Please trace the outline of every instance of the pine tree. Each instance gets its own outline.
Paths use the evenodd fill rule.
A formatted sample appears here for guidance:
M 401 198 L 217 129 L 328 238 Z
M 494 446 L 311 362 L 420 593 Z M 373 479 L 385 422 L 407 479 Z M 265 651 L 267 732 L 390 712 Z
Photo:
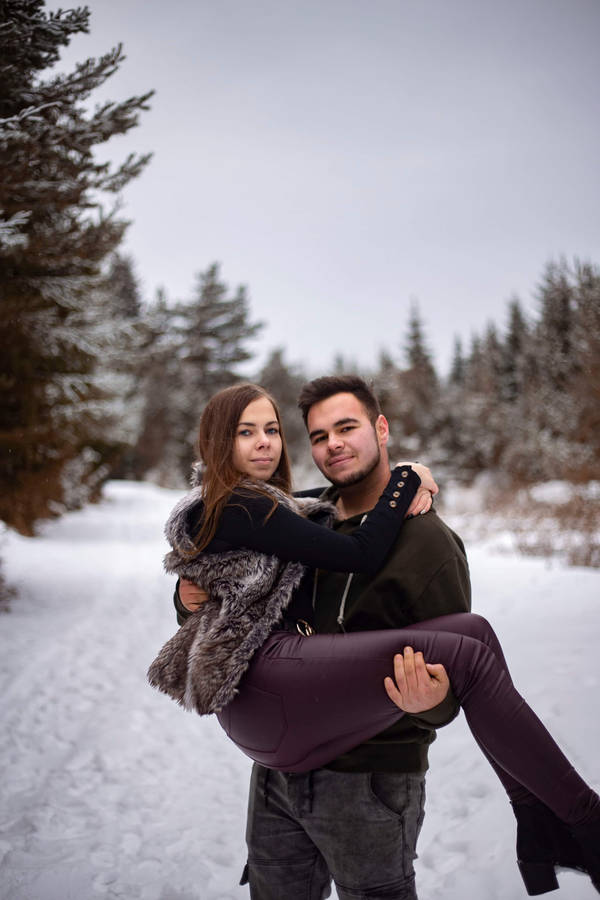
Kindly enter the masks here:
M 525 407 L 535 425 L 538 461 L 538 477 L 552 477 L 557 465 L 567 465 L 571 459 L 574 449 L 572 438 L 572 398 L 574 381 L 581 367 L 579 359 L 574 352 L 575 334 L 574 292 L 567 264 L 564 260 L 559 263 L 552 262 L 547 265 L 537 290 L 539 302 L 540 314 L 534 333 L 535 363 L 535 377 L 528 378 L 525 390 Z
M 330 373 L 336 375 L 353 374 L 358 374 L 362 376 L 363 370 L 356 358 L 350 356 L 339 351 L 334 354 L 331 366 Z
M 203 407 L 213 393 L 239 380 L 238 366 L 252 358 L 246 343 L 255 336 L 263 324 L 249 322 L 249 307 L 245 288 L 239 287 L 231 297 L 228 286 L 220 280 L 219 265 L 213 264 L 197 277 L 194 295 L 189 302 L 169 305 L 163 296 L 151 312 L 150 319 L 153 337 L 149 354 L 151 360 L 142 391 L 145 407 L 136 453 L 136 471 L 139 476 L 150 477 L 162 485 L 175 486 L 186 482 L 193 459 L 198 423 Z
M 139 284 L 134 272 L 134 264 L 132 258 L 115 253 L 110 260 L 110 267 L 105 282 L 105 287 L 112 297 L 115 314 L 122 318 L 139 319 L 141 312 L 141 298 Z
M 537 345 L 533 329 L 527 321 L 519 299 L 515 295 L 508 303 L 508 321 L 502 345 L 502 360 L 500 380 L 501 394 L 504 416 L 502 421 L 504 433 L 503 445 L 498 467 L 502 470 L 509 472 L 514 480 L 530 481 L 541 476 L 541 458 L 538 448 L 538 416 L 537 401 L 540 371 L 537 358 Z
M 572 419 L 571 436 L 577 447 L 578 468 L 576 474 L 582 481 L 600 478 L 600 268 L 589 263 L 582 263 L 576 260 L 574 266 L 574 312 L 573 351 L 580 363 L 571 383 Z
M 447 395 L 446 408 L 447 425 L 445 431 L 445 442 L 448 446 L 463 475 L 474 476 L 487 467 L 489 455 L 486 438 L 485 412 L 486 406 L 485 394 L 488 377 L 484 354 L 483 341 L 477 334 L 472 334 L 468 351 L 463 361 L 463 369 L 462 382 L 451 386 L 453 390 Z
M 154 303 L 149 306 L 144 317 L 145 337 L 144 350 L 139 368 L 136 389 L 141 405 L 139 432 L 131 456 L 130 468 L 134 478 L 151 480 L 163 486 L 177 487 L 186 482 L 180 470 L 181 452 L 178 440 L 183 412 L 178 401 L 182 391 L 182 373 L 180 368 L 181 338 L 175 329 L 175 310 L 168 302 L 164 289 L 158 289 Z
M 148 325 L 144 320 L 140 293 L 131 259 L 114 253 L 109 262 L 107 274 L 89 297 L 89 308 L 95 313 L 95 321 L 87 325 L 88 340 L 96 346 L 97 354 L 93 372 L 88 381 L 89 386 L 88 403 L 93 403 L 94 415 L 90 423 L 89 440 L 105 467 L 109 468 L 111 477 L 124 477 L 133 475 L 132 452 L 140 431 L 143 401 L 138 390 L 140 378 L 146 365 L 145 356 L 150 340 Z
M 411 438 L 415 449 L 427 447 L 433 437 L 438 423 L 440 387 L 431 354 L 426 344 L 421 320 L 417 306 L 412 305 L 404 351 L 407 366 L 399 374 L 398 406 L 397 411 L 400 417 L 405 437 Z
M 456 385 L 460 385 L 464 383 L 466 366 L 463 351 L 461 339 L 457 336 L 455 336 L 453 348 L 453 354 L 450 371 L 449 380 L 450 384 Z
M 100 58 L 83 61 L 69 74 L 52 74 L 43 81 L 42 72 L 58 60 L 61 46 L 67 45 L 73 35 L 89 30 L 89 13 L 86 8 L 46 13 L 43 0 L 4 0 L 0 52 L 3 61 L 0 97 L 0 167 L 3 174 L 0 186 L 0 289 L 1 293 L 0 336 L 4 357 L 0 441 L 6 461 L 0 483 L 0 515 L 9 523 L 29 533 L 36 518 L 53 513 L 63 504 L 85 499 L 84 488 L 73 501 L 73 488 L 97 482 L 98 456 L 93 446 L 95 391 L 93 376 L 98 355 L 96 302 L 102 281 L 101 262 L 118 246 L 127 223 L 117 217 L 117 203 L 106 213 L 99 198 L 116 194 L 143 169 L 150 156 L 130 156 L 115 169 L 94 159 L 94 146 L 134 127 L 151 94 L 131 98 L 121 103 L 108 102 L 89 113 L 84 101 L 117 70 L 124 58 L 120 46 Z
M 502 370 L 501 374 L 502 388 L 502 398 L 508 403 L 514 403 L 521 394 L 524 386 L 523 382 L 526 365 L 526 356 L 529 350 L 530 338 L 528 326 L 518 297 L 513 297 L 509 302 L 507 331 L 502 346 Z
M 378 365 L 371 379 L 372 387 L 380 403 L 381 409 L 389 424 L 389 432 L 388 449 L 392 459 L 398 459 L 402 456 L 407 456 L 404 452 L 405 444 L 405 435 L 401 415 L 400 381 L 401 373 L 392 356 L 387 350 L 383 349 L 379 352 Z
M 573 352 L 574 340 L 574 296 L 566 260 L 559 263 L 549 262 L 544 271 L 538 290 L 538 295 L 541 313 L 537 330 L 539 345 L 538 349 L 551 364 L 547 367 L 547 383 L 552 389 L 563 392 L 568 389 L 569 380 L 578 367 L 578 360 Z
M 236 372 L 238 366 L 252 357 L 245 344 L 262 328 L 262 323 L 251 324 L 248 320 L 249 310 L 246 289 L 241 285 L 232 297 L 228 296 L 228 286 L 220 280 L 219 265 L 215 263 L 198 275 L 194 295 L 190 302 L 178 305 L 179 323 L 178 327 L 182 340 L 182 362 L 186 369 L 188 392 L 191 398 L 205 400 L 211 394 L 239 378 Z

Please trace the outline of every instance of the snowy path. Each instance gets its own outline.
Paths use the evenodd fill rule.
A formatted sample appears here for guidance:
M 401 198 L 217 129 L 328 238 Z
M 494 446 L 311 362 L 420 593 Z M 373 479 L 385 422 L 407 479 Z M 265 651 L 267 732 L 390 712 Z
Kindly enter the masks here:
M 144 900 L 242 900 L 249 895 L 236 885 L 245 860 L 244 823 L 249 761 L 224 737 L 215 720 L 193 717 L 145 685 L 145 671 L 156 650 L 175 628 L 169 598 L 173 581 L 161 573 L 162 523 L 177 494 L 146 485 L 111 483 L 104 502 L 47 525 L 38 539 L 29 540 L 7 533 L 1 545 L 8 580 L 20 588 L 11 613 L 0 618 L 0 703 L 3 727 L 0 736 L 0 900 L 92 900 L 97 897 Z M 600 732 L 596 655 L 600 642 L 600 572 L 548 567 L 541 561 L 494 556 L 481 545 L 470 548 L 477 611 L 491 617 L 505 646 L 515 679 L 585 777 L 599 785 L 597 754 Z M 465 897 L 510 900 L 526 897 L 514 862 L 512 814 L 497 783 L 460 720 L 441 733 L 431 753 L 426 820 L 419 848 L 418 875 L 420 900 L 461 900 Z M 584 877 L 561 873 L 562 897 L 581 900 L 598 896 Z

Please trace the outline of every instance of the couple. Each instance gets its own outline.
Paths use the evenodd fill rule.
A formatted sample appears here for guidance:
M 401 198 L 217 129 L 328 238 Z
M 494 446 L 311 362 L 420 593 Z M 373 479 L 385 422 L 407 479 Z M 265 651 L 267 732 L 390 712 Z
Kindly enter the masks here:
M 248 823 L 248 877 L 253 899 L 327 897 L 332 875 L 340 898 L 416 898 L 412 863 L 422 817 L 427 750 L 435 727 L 451 720 L 460 701 L 478 743 L 508 792 L 517 818 L 519 863 L 529 894 L 556 889 L 555 864 L 587 870 L 600 891 L 600 800 L 580 778 L 513 687 L 497 640 L 486 620 L 466 613 L 469 603 L 468 573 L 461 543 L 433 513 L 403 521 L 407 511 L 422 512 L 437 489 L 425 467 L 403 465 L 390 475 L 386 452 L 387 424 L 371 392 L 362 380 L 349 376 L 317 379 L 303 389 L 300 401 L 317 465 L 334 486 L 326 492 L 338 516 L 330 531 L 323 527 L 331 517 L 331 506 L 309 498 L 302 507 L 289 494 L 289 465 L 274 400 L 256 386 L 238 385 L 221 392 L 208 403 L 200 427 L 200 454 L 205 465 L 203 483 L 174 509 L 166 529 L 173 548 L 166 567 L 208 590 L 209 598 L 189 617 L 195 598 L 183 590 L 177 613 L 188 620 L 151 666 L 150 681 L 192 709 L 215 713 L 231 738 L 254 760 Z M 374 630 L 402 627 L 403 632 Z

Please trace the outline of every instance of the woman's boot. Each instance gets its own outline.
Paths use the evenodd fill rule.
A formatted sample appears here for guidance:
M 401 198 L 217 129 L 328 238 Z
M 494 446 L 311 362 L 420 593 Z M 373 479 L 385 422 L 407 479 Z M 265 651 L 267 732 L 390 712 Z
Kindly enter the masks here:
M 517 822 L 517 855 L 519 867 L 528 895 L 538 895 L 555 890 L 559 887 L 555 872 L 555 866 L 583 871 L 587 871 L 583 850 L 567 825 L 558 818 L 549 808 L 536 799 L 533 803 L 514 803 L 513 808 Z
M 595 888 L 600 894 L 600 820 L 593 822 L 594 823 L 571 826 L 571 831 L 579 848 L 582 855 L 584 869 L 588 873 Z

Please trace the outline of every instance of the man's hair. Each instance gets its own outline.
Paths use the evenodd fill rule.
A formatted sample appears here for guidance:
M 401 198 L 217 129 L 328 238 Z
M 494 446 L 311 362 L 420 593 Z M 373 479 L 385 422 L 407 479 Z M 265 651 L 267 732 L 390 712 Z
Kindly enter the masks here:
M 360 376 L 349 374 L 347 375 L 336 375 L 319 377 L 305 384 L 301 390 L 298 400 L 298 405 L 302 413 L 303 419 L 306 426 L 309 412 L 313 405 L 339 393 L 352 393 L 360 402 L 364 408 L 372 425 L 374 425 L 381 412 L 379 401 L 367 383 Z

